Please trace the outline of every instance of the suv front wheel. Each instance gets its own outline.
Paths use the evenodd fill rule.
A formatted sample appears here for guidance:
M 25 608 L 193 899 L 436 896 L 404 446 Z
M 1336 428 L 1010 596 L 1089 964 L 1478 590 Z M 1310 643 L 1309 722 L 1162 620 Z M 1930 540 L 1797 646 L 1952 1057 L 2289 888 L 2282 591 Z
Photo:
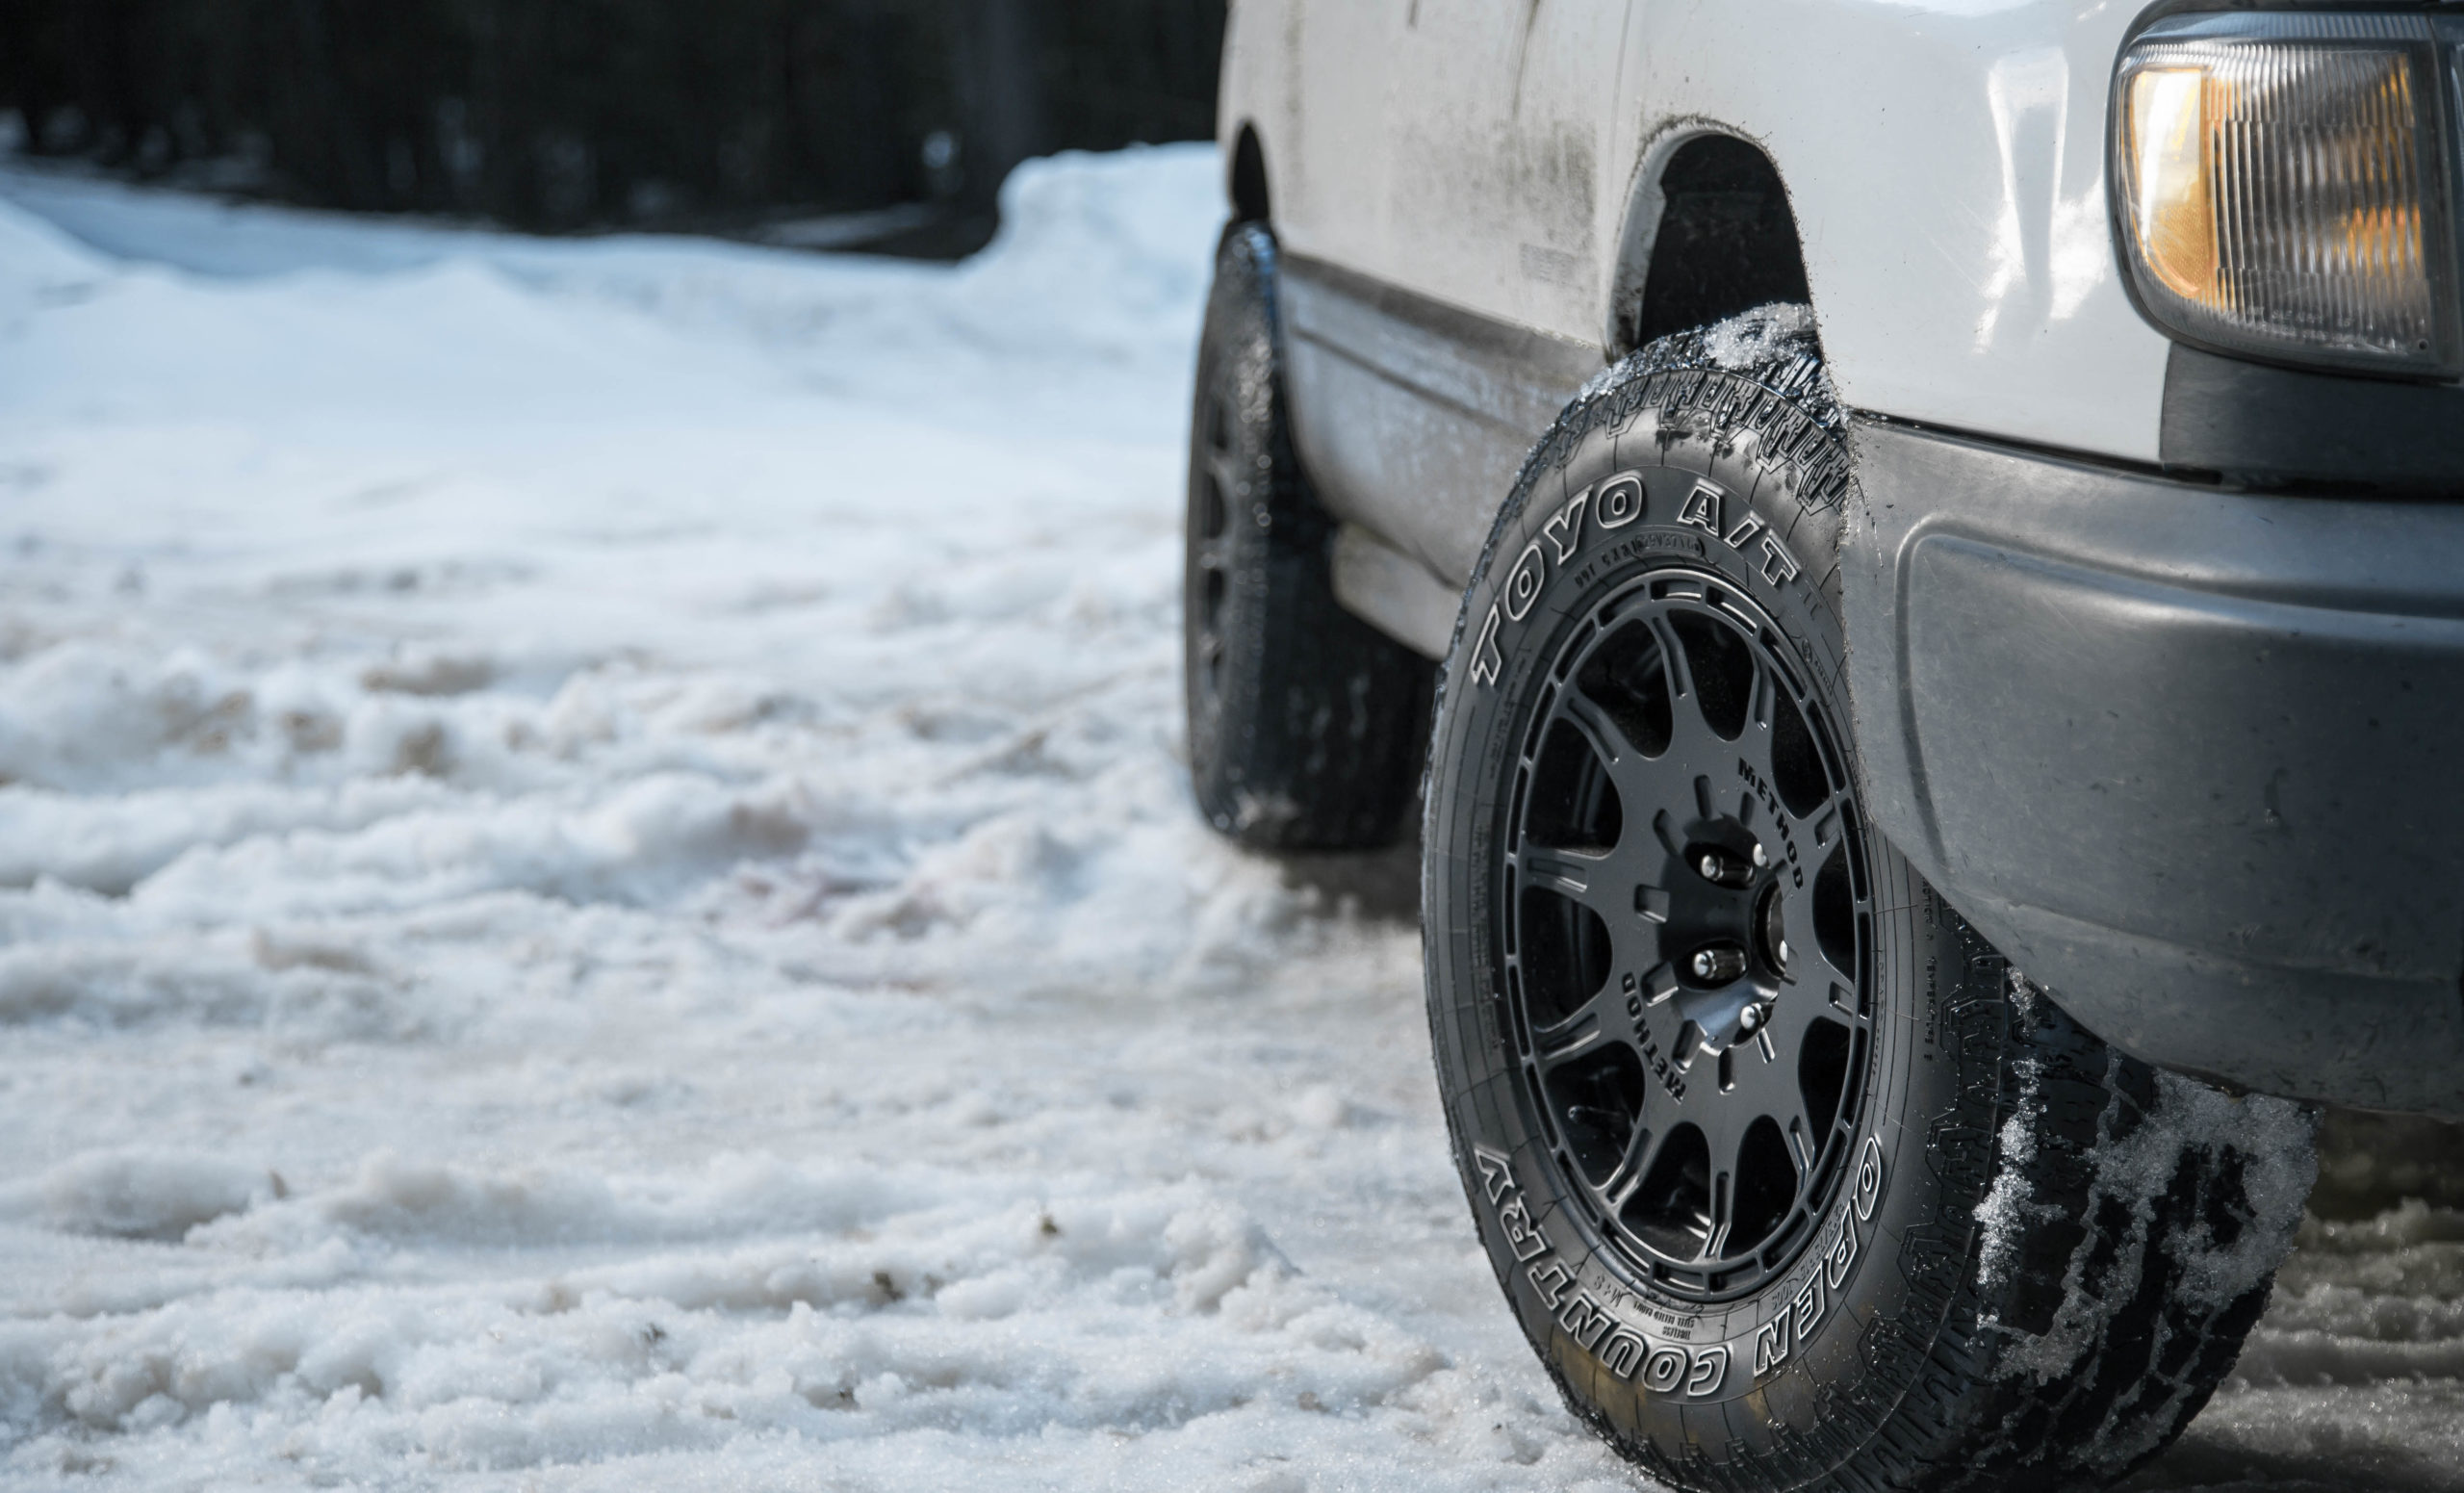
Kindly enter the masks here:
M 2312 1179 L 2307 1113 L 2275 1099 L 2237 1099 L 2141 1065 L 2089 1035 L 2005 964 L 1870 826 L 1859 797 L 1834 555 L 1852 489 L 1843 427 L 1801 307 L 1771 307 L 1726 327 L 1655 343 L 1578 399 L 1528 460 L 1474 579 L 1444 677 L 1424 823 L 1424 914 L 1429 1013 L 1455 1156 L 1489 1256 L 1515 1313 L 1571 1407 L 1657 1479 L 1689 1490 L 2058 1488 L 2119 1478 L 2166 1445 L 2208 1399 L 2262 1308 Z

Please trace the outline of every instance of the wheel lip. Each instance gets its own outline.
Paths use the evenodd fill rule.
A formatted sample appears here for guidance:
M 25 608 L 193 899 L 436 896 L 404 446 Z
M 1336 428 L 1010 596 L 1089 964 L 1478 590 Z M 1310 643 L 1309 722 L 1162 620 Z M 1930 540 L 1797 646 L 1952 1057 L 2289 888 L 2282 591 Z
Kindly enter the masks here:
M 1675 579 L 1697 582 L 1703 591 L 1680 602 L 1733 630 L 1760 654 L 1798 710 L 1828 734 L 1825 775 L 1845 784 L 1833 791 L 1847 816 L 1838 837 L 1850 862 L 1859 1018 L 1840 1098 L 1828 1134 L 1799 1175 L 1790 1207 L 1749 1251 L 1713 1261 L 1679 1261 L 1656 1249 L 1604 1205 L 1559 1131 L 1542 1114 L 1549 1101 L 1530 1038 L 1507 1041 L 1511 1087 L 1534 1153 L 1573 1215 L 1601 1247 L 1597 1257 L 1631 1290 L 1693 1307 L 1722 1307 L 1749 1298 L 1786 1278 L 1812 1248 L 1853 1168 L 1847 1165 L 1882 1078 L 1872 946 L 1875 889 L 1867 864 L 1866 825 L 1851 764 L 1837 755 L 1848 737 L 1812 682 L 1819 677 L 1742 580 L 1690 560 L 1668 556 L 1650 560 L 1556 620 L 1545 640 L 1527 656 L 1540 662 L 1521 673 L 1521 697 L 1497 728 L 1518 742 L 1539 742 L 1588 656 L 1639 611 L 1667 604 L 1650 593 Z M 1502 889 L 1507 866 L 1521 861 L 1531 795 L 1514 788 L 1514 779 L 1539 756 L 1517 748 L 1504 758 L 1494 809 L 1498 824 L 1489 870 Z M 1502 900 L 1501 918 L 1516 920 L 1512 937 L 1499 939 L 1500 1000 L 1505 1021 L 1516 1033 L 1533 1032 L 1520 971 L 1523 956 L 1520 896 Z M 1766 1266 L 1760 1258 L 1778 1243 L 1780 1249 Z M 1630 835 L 1637 817 L 1630 808 L 1625 817 Z

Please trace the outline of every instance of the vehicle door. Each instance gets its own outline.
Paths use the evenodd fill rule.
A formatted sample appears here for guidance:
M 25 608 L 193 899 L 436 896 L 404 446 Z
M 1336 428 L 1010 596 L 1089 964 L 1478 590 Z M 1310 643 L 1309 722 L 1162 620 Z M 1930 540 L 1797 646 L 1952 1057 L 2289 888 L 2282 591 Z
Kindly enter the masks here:
M 1630 0 L 1300 0 L 1307 111 L 1305 226 L 1290 235 L 1284 280 L 1296 438 L 1329 505 L 1459 587 L 1525 453 L 1581 382 L 1601 367 L 1613 216 L 1625 183 L 1603 180 L 1613 156 Z M 1345 12 L 1348 46 L 1377 54 L 1351 65 L 1325 55 L 1327 17 Z M 1326 202 L 1324 189 L 1340 178 L 1346 201 Z

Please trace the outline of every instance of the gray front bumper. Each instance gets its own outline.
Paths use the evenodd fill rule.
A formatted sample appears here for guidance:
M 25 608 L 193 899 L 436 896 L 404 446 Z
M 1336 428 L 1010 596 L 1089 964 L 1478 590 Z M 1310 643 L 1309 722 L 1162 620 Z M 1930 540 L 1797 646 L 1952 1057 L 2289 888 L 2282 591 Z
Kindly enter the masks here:
M 2143 1059 L 2258 1090 L 2352 1105 L 2464 1116 L 2464 505 L 2242 494 L 1873 422 L 1855 436 L 1866 512 L 1852 525 L 1842 560 L 1853 703 L 1876 822 L 1980 930 L 2097 1034 Z

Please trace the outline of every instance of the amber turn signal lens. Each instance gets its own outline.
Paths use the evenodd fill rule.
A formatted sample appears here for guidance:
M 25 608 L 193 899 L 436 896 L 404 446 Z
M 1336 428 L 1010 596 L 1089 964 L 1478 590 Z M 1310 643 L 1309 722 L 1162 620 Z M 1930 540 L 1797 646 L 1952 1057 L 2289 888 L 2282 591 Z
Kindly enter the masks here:
M 2403 16 L 2309 17 L 2278 13 L 2206 18 L 2150 32 L 2125 55 L 2116 97 L 2115 191 L 2127 261 L 2144 307 L 2171 330 L 2222 348 L 2303 361 L 2438 371 L 2453 363 L 2453 263 L 2443 143 L 2436 134 L 2436 60 L 2427 20 Z
M 2214 294 L 2219 274 L 2214 207 L 2209 189 L 2202 104 L 2204 74 L 2190 68 L 2148 68 L 2131 79 L 2129 101 L 2134 171 L 2133 220 L 2149 272 L 2175 295 L 2194 300 Z

